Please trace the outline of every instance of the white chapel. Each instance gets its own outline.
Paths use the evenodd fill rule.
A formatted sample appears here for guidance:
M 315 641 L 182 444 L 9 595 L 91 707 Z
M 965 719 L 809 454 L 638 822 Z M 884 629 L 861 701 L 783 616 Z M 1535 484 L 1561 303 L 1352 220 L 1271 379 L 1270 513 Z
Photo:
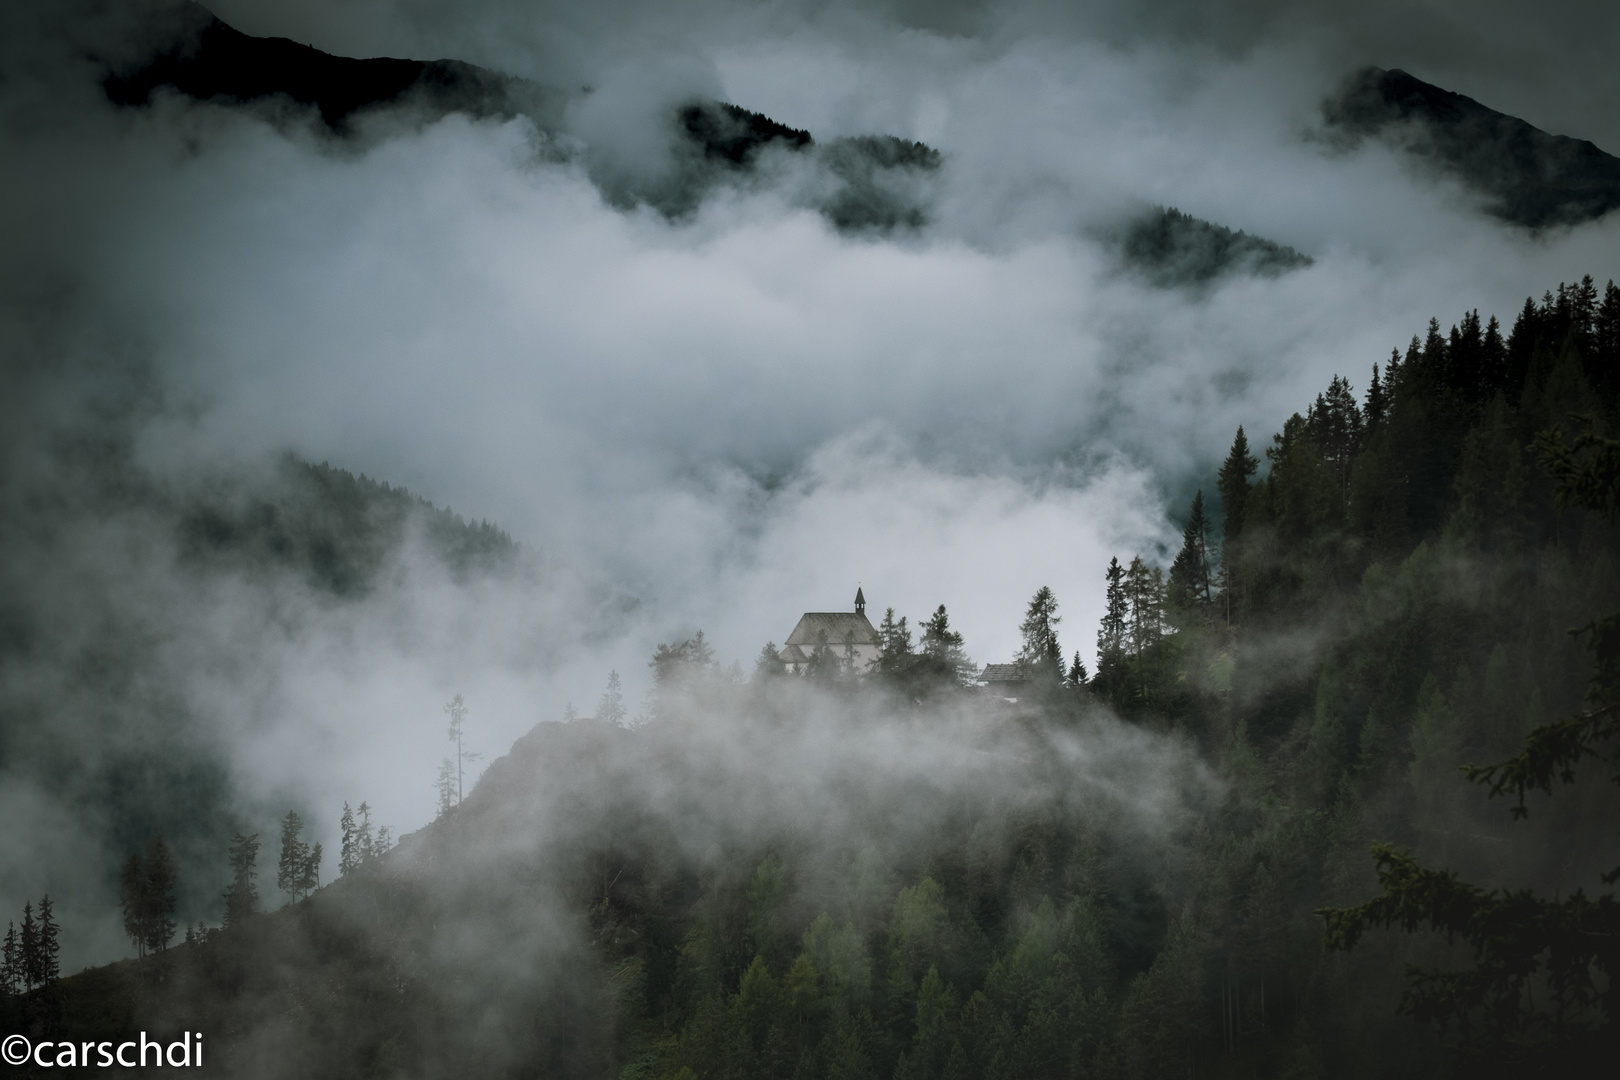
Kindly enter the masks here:
M 858 586 L 853 612 L 805 612 L 778 654 L 790 674 L 802 674 L 818 646 L 824 643 L 838 658 L 852 661 L 856 671 L 865 672 L 869 664 L 882 654 L 876 631 L 865 614 L 866 601 Z

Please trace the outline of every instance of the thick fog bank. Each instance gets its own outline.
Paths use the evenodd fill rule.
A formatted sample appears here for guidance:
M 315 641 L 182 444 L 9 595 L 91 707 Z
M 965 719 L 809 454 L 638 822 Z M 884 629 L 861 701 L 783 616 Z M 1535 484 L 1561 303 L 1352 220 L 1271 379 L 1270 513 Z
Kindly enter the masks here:
M 116 109 L 99 89 L 97 56 L 137 55 L 148 31 L 132 16 L 19 4 L 3 16 L 0 338 L 7 389 L 5 561 L 22 635 L 4 663 L 9 731 L 5 795 L 24 832 L 3 850 L 7 910 L 44 891 L 62 894 L 73 964 L 118 953 L 109 874 L 147 828 L 182 829 L 191 804 L 153 790 L 119 811 L 65 804 L 48 779 L 128 744 L 169 763 L 183 746 L 208 780 L 184 918 L 217 917 L 208 846 L 235 827 L 263 831 L 297 805 L 330 845 L 341 803 L 369 799 L 383 821 L 409 829 L 431 816 L 447 698 L 466 693 L 478 747 L 490 757 L 571 701 L 587 714 L 613 668 L 638 709 L 653 647 L 704 630 L 725 658 L 746 662 L 806 611 L 846 608 L 859 582 L 873 605 L 921 620 L 944 602 L 978 662 L 1011 660 L 1024 603 L 1043 584 L 1060 598 L 1064 652 L 1091 655 L 1107 559 L 1138 552 L 1165 562 L 1187 500 L 1242 422 L 1258 444 L 1340 372 L 1362 391 L 1372 366 L 1434 316 L 1512 311 L 1556 280 L 1616 274 L 1617 220 L 1534 239 L 1481 215 L 1473 197 L 1372 144 L 1345 155 L 1317 139 L 1319 103 L 1349 68 L 1371 61 L 1418 70 L 1441 51 L 1427 28 L 1399 55 L 1366 54 L 1399 38 L 1389 18 L 1247 16 L 1209 42 L 1165 29 L 1179 8 L 1074 20 L 1035 7 L 934 13 L 622 5 L 590 14 L 525 5 L 220 5 L 247 32 L 286 35 L 340 53 L 463 58 L 580 93 L 559 131 L 528 122 L 372 115 L 360 139 L 339 142 L 295 109 L 244 109 L 161 94 L 144 109 Z M 510 531 L 533 561 L 511 577 L 461 579 L 410 542 L 390 551 L 370 592 L 335 598 L 295 573 L 189 562 L 174 510 L 216 482 L 252 488 L 284 451 L 392 482 Z M 883 235 L 842 235 L 804 202 L 802 169 L 778 155 L 679 219 L 609 204 L 592 172 L 603 158 L 657 172 L 668 153 L 667 109 L 695 94 L 724 98 L 825 138 L 887 132 L 941 151 L 924 226 Z M 1602 143 L 1606 69 L 1573 37 L 1563 61 L 1517 17 L 1484 27 L 1431 75 L 1502 109 Z M 1272 277 L 1231 274 L 1199 288 L 1161 288 L 1123 270 L 1107 230 L 1156 203 L 1298 248 L 1313 264 Z M 1528 90 L 1527 72 L 1590 75 L 1580 95 Z

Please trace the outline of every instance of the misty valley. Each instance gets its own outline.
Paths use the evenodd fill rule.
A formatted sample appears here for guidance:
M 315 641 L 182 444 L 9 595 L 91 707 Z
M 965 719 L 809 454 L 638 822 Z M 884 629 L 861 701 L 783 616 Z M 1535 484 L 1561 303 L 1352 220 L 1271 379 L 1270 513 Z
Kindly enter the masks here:
M 1585 280 L 1527 302 L 1508 333 L 1471 310 L 1446 334 L 1437 322 L 1378 366 L 1360 400 L 1339 377 L 1255 453 L 1242 429 L 1186 515 L 1183 545 L 1167 570 L 1135 554 L 1109 563 L 1100 627 L 1065 624 L 1050 588 L 1030 599 L 1013 663 L 976 666 L 944 607 L 917 622 L 895 613 L 805 615 L 814 643 L 764 646 L 750 671 L 720 664 L 702 635 L 658 646 L 646 707 L 631 717 L 615 671 L 595 715 L 540 723 L 468 785 L 464 699 L 453 700 L 437 819 L 396 843 L 345 804 L 341 848 L 325 864 L 289 811 L 279 839 L 175 819 L 171 835 L 193 853 L 178 864 L 163 838 L 124 828 L 131 857 L 119 874 L 123 924 L 140 957 L 62 976 L 48 901 L 6 940 L 8 1026 L 75 1043 L 107 1030 L 207 1031 L 212 1066 L 231 1075 L 477 1075 L 699 1077 L 1391 1076 L 1464 1068 L 1471 1075 L 1572 1075 L 1607 1052 L 1614 1025 L 1613 754 L 1620 632 L 1613 421 L 1620 370 L 1620 289 Z M 106 498 L 143 500 L 168 523 L 194 573 L 230 577 L 298 576 L 339 604 L 366 592 L 411 529 L 456 578 L 534 573 L 510 538 L 384 485 L 288 457 L 252 484 L 165 500 L 128 474 Z M 150 763 L 197 813 L 220 814 L 225 798 L 180 757 Z M 176 901 L 224 887 L 224 922 L 176 928 Z
M 17 0 L 0 8 L 0 1055 L 10 1073 L 580 1080 L 1412 1080 L 1607 1076 L 1620 1058 L 1620 163 L 1614 4 L 1234 5 L 1007 2 L 371 0 Z

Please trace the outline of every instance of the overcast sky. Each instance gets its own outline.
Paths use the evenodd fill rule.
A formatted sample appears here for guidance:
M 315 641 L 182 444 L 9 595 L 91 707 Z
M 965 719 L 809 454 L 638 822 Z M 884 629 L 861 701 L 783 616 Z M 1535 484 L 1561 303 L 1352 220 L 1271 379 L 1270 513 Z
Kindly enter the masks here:
M 243 112 L 166 98 L 149 110 L 115 112 L 42 7 L 9 14 L 15 72 L 3 91 L 7 376 L 41 407 L 88 365 L 141 364 L 158 387 L 137 451 L 160 474 L 290 451 L 393 482 L 510 531 L 567 579 L 531 596 L 470 595 L 436 584 L 351 614 L 311 613 L 301 630 L 266 643 L 253 613 L 211 596 L 174 631 L 200 652 L 256 657 L 255 680 L 199 679 L 189 687 L 233 733 L 243 780 L 264 795 L 304 783 L 324 809 L 368 793 L 398 827 L 430 817 L 445 698 L 464 691 L 487 754 L 572 701 L 588 713 L 611 666 L 639 701 L 652 645 L 704 629 L 728 661 L 785 638 L 801 611 L 845 608 L 855 590 L 918 621 L 944 602 L 978 662 L 1011 660 L 1024 604 L 1041 584 L 1058 593 L 1064 649 L 1091 657 L 1107 559 L 1141 552 L 1168 564 L 1192 490 L 1205 489 L 1240 422 L 1259 444 L 1341 372 L 1362 392 L 1372 366 L 1437 315 L 1448 325 L 1472 307 L 1510 322 L 1525 297 L 1583 275 L 1620 276 L 1620 217 L 1536 238 L 1484 217 L 1471 195 L 1372 143 L 1347 154 L 1318 139 L 1320 101 L 1361 64 L 1398 67 L 1552 130 L 1620 152 L 1619 12 L 1613 4 L 1098 4 L 738 4 L 224 0 L 215 10 L 247 33 L 283 35 L 341 54 L 463 58 L 573 91 L 566 132 L 454 117 L 345 148 Z M 690 94 L 721 97 L 826 138 L 876 132 L 925 141 L 944 155 L 929 225 L 904 237 L 845 237 L 773 183 L 717 192 L 686 222 L 605 205 L 578 148 L 655 171 L 668 144 L 657 117 Z M 1295 246 L 1315 264 L 1277 278 L 1234 277 L 1205 292 L 1156 289 L 1122 273 L 1099 234 L 1152 203 Z M 517 628 L 543 618 L 565 628 L 580 585 L 614 587 L 638 604 L 614 637 L 523 658 L 511 646 Z

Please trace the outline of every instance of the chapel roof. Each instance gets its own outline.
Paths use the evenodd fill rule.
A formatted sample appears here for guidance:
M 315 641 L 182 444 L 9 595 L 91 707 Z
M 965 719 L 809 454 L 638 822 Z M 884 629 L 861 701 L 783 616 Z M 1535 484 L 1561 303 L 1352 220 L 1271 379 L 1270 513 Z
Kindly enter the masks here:
M 785 646 L 806 646 L 812 649 L 820 643 L 820 632 L 825 631 L 827 644 L 831 647 L 837 647 L 846 643 L 846 634 L 851 636 L 855 645 L 877 645 L 879 641 L 875 630 L 864 613 L 846 612 L 806 612 L 785 642 Z

